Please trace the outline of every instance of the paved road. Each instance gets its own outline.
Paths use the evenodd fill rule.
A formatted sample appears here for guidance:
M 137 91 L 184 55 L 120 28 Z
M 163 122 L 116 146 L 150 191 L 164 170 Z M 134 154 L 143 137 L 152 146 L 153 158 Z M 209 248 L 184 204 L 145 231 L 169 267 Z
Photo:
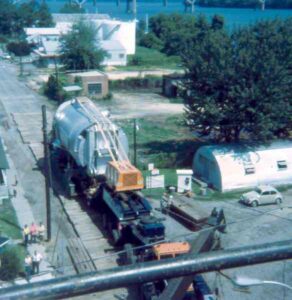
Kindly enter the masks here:
M 17 176 L 18 184 L 24 192 L 24 197 L 29 203 L 36 221 L 46 220 L 45 209 L 45 197 L 44 178 L 39 169 L 35 157 L 40 158 L 42 145 L 41 124 L 40 120 L 41 106 L 46 103 L 49 117 L 55 110 L 57 106 L 52 103 L 48 102 L 46 98 L 40 96 L 27 87 L 24 82 L 17 78 L 18 71 L 15 66 L 6 62 L 0 61 L 0 126 L 0 135 L 2 136 L 7 147 L 8 154 L 13 162 Z M 47 257 L 50 258 L 53 264 L 58 267 L 57 271 L 57 275 L 66 275 L 75 273 L 74 269 L 66 250 L 69 243 L 75 235 L 64 214 L 62 208 L 58 199 L 52 195 L 51 203 L 52 211 L 52 239 L 51 243 L 47 245 Z M 98 298 L 103 300 L 120 299 L 135 299 L 134 290 L 119 289 L 114 291 L 108 291 L 98 294 Z M 110 264 L 104 259 L 99 262 L 99 269 L 113 267 L 113 262 Z M 82 299 L 90 299 L 96 295 L 82 296 Z M 103 242 L 100 246 L 102 254 L 105 247 Z M 32 220 L 27 220 L 28 224 Z M 114 266 L 116 262 L 114 259 Z

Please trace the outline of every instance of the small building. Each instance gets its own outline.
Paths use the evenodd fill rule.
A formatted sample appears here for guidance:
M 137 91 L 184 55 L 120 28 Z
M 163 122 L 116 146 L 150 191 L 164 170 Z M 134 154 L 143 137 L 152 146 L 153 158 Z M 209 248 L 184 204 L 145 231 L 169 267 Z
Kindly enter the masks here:
M 198 177 L 212 187 L 222 192 L 253 187 L 268 184 L 275 185 L 292 184 L 292 141 L 275 142 L 268 146 L 262 146 L 253 148 L 240 146 L 204 146 L 199 148 L 194 156 L 193 165 L 194 176 Z
M 6 173 L 9 168 L 9 166 L 3 144 L 2 138 L 0 138 L 0 200 L 7 199 L 9 198 L 9 190 L 7 180 L 7 175 Z
M 78 80 L 81 80 L 78 83 L 82 86 L 82 90 L 83 90 L 81 94 L 85 96 L 93 96 L 96 98 L 102 98 L 108 95 L 109 91 L 109 89 L 108 78 L 106 74 L 100 71 L 90 71 L 86 72 L 72 73 L 68 74 L 70 84 L 71 83 L 77 83 Z

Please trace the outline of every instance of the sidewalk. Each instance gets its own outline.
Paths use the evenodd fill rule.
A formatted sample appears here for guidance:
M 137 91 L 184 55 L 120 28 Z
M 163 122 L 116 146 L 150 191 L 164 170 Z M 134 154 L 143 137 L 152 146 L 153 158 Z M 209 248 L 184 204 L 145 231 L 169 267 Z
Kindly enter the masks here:
M 39 220 L 34 218 L 31 207 L 26 197 L 25 198 L 25 193 L 18 178 L 17 171 L 14 166 L 13 162 L 7 154 L 7 156 L 10 168 L 7 173 L 7 178 L 10 189 L 10 194 L 13 195 L 16 190 L 16 196 L 11 196 L 11 202 L 15 210 L 17 217 L 19 225 L 22 229 L 26 225 L 30 226 L 33 221 L 36 224 L 44 220 Z M 27 250 L 32 256 L 35 250 L 39 252 L 44 257 L 40 264 L 40 274 L 36 275 L 31 278 L 30 282 L 35 282 L 48 279 L 53 278 L 52 274 L 53 270 L 48 261 L 48 257 L 46 255 L 46 250 L 44 245 L 39 243 L 32 244 L 28 244 Z M 28 282 L 24 279 L 16 280 L 15 284 L 24 284 Z M 16 185 L 16 180 L 18 181 Z

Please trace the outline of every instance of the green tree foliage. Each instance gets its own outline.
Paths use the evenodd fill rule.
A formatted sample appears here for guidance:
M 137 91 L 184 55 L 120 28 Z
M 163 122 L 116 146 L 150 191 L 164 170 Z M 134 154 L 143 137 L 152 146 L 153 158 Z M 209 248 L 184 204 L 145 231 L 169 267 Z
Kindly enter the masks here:
M 38 9 L 36 13 L 36 19 L 35 26 L 38 27 L 53 27 L 54 25 L 53 19 L 48 7 L 46 3 L 44 2 L 42 2 Z
M 266 141 L 278 137 L 287 137 L 292 128 L 292 95 L 291 88 L 292 82 L 291 78 L 292 60 L 292 18 L 285 21 L 270 21 L 260 22 L 253 26 L 241 29 L 230 35 L 223 30 L 215 30 L 211 28 L 203 33 L 198 33 L 189 44 L 188 50 L 184 54 L 184 62 L 187 72 L 185 85 L 186 89 L 184 96 L 187 110 L 186 117 L 191 128 L 203 135 L 210 135 L 219 140 L 230 142 L 237 141 L 241 138 L 249 138 L 253 140 Z
M 76 13 L 80 14 L 81 13 L 85 13 L 85 9 L 84 8 L 79 6 L 74 3 L 65 3 L 65 5 L 60 9 L 60 13 L 68 13 L 72 14 Z
M 0 19 L 0 34 L 11 36 L 18 35 L 23 33 L 23 27 L 30 27 L 34 26 L 39 27 L 50 27 L 54 25 L 53 22 L 52 17 L 46 4 L 46 3 L 39 4 L 37 1 L 24 2 L 19 5 L 15 4 L 10 0 L 0 0 L 0 15 L 2 16 Z
M 197 4 L 201 6 L 222 7 L 226 7 L 245 8 L 253 8 L 260 7 L 260 0 L 197 0 Z M 266 0 L 266 7 L 269 8 L 292 8 L 292 0 Z
M 153 33 L 151 32 L 147 34 L 144 34 L 140 40 L 139 45 L 148 48 L 155 49 L 161 51 L 163 47 L 163 42 Z
M 53 20 L 47 5 L 46 3 L 39 4 L 36 0 L 32 0 L 31 1 L 22 3 L 18 8 L 18 13 L 20 17 L 22 24 L 23 27 L 30 27 L 34 26 L 39 27 L 51 27 L 54 25 Z
M 50 75 L 48 80 L 44 88 L 44 94 L 49 98 L 53 100 L 60 101 L 62 100 L 64 95 L 63 94 L 62 85 L 56 76 L 52 75 Z
M 93 23 L 86 22 L 82 20 L 80 20 L 72 26 L 72 30 L 66 35 L 65 34 L 61 40 L 61 60 L 64 65 L 66 69 L 71 69 L 78 70 L 100 68 L 102 62 L 105 56 L 107 55 L 105 51 L 100 48 L 97 37 L 97 29 Z
M 13 249 L 9 249 L 9 251 L 6 250 L 6 251 L 0 254 L 1 265 L 0 270 L 0 279 L 5 281 L 14 280 L 18 275 L 22 269 L 22 265 L 18 255 L 17 256 L 17 252 Z
M 140 40 L 139 44 L 145 47 L 160 50 L 168 55 L 181 55 L 188 46 L 189 41 L 199 32 L 211 29 L 218 30 L 224 28 L 224 21 L 222 17 L 214 16 L 211 24 L 202 16 L 195 18 L 194 16 L 177 14 L 173 14 L 167 15 L 162 14 L 150 18 L 150 33 L 144 35 Z
M 16 7 L 12 2 L 11 0 L 0 0 L 0 16 L 1 14 L 0 21 L 0 33 L 4 35 L 8 35 L 10 36 L 14 34 L 19 32 L 21 28 L 20 25 L 20 19 L 17 8 Z
M 29 44 L 25 41 L 22 41 L 18 42 L 12 42 L 8 44 L 7 45 L 6 47 L 8 51 L 12 53 L 16 56 L 20 57 L 29 55 L 30 54 L 32 49 L 31 50 L 31 45 Z

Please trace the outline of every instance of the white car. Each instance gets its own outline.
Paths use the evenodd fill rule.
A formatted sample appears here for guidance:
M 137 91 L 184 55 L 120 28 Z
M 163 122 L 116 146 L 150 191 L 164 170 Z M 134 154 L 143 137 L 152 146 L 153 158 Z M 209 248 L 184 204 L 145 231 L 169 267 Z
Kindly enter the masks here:
M 258 205 L 269 204 L 278 204 L 282 203 L 283 199 L 283 197 L 281 193 L 276 189 L 274 187 L 270 186 L 266 185 L 268 186 L 259 186 L 253 191 L 243 194 L 240 198 L 240 202 L 249 205 L 253 207 L 257 207 Z

